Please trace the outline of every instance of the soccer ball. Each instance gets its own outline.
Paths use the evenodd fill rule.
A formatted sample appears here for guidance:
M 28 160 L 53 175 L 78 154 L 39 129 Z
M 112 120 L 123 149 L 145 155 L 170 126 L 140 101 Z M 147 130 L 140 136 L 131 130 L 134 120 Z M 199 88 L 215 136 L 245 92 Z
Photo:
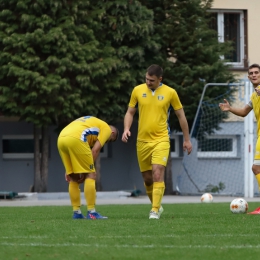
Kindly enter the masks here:
M 246 200 L 242 198 L 237 198 L 233 200 L 230 205 L 230 209 L 232 213 L 243 214 L 243 213 L 247 213 L 249 206 L 248 208 L 248 204 Z
M 204 203 L 209 203 L 213 202 L 213 196 L 209 193 L 204 193 L 201 197 L 201 202 Z

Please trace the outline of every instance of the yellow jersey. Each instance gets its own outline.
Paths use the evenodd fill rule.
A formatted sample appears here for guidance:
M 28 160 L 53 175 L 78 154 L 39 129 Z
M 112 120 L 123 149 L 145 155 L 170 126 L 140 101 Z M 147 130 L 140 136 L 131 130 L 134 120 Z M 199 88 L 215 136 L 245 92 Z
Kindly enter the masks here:
M 161 83 L 159 87 L 155 90 L 149 89 L 145 83 L 135 87 L 132 92 L 129 104 L 129 107 L 135 108 L 134 107 L 138 108 L 139 113 L 138 132 L 137 140 L 139 141 L 148 142 L 169 141 L 170 130 L 168 122 L 171 109 L 177 110 L 181 109 L 182 105 L 178 96 L 177 92 L 172 88 L 166 85 Z
M 248 105 L 252 107 L 256 118 L 257 124 L 257 136 L 260 136 L 260 96 L 257 95 L 256 91 L 254 91 L 251 96 L 250 99 L 250 101 Z
M 91 116 L 84 116 L 75 120 L 65 127 L 61 132 L 59 136 L 64 137 L 64 136 L 68 136 L 76 138 L 81 140 L 84 142 L 88 142 L 89 146 L 92 148 L 98 139 L 100 143 L 103 148 L 104 145 L 111 135 L 112 132 L 110 126 L 105 122 L 95 117 Z

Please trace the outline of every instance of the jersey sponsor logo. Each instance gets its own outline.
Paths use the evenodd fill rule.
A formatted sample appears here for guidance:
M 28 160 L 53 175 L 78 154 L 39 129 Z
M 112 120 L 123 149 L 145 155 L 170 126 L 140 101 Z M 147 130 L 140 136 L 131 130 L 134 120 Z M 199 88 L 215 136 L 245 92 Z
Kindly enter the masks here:
M 146 93 L 144 93 L 143 92 L 142 97 L 147 97 Z
M 164 96 L 158 95 L 158 97 L 157 97 L 159 101 L 162 101 L 164 98 Z

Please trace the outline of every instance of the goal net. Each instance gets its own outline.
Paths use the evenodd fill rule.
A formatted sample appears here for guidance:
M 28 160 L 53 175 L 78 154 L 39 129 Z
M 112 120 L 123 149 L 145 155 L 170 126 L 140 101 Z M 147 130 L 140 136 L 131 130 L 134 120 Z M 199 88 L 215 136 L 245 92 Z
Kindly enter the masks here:
M 233 106 L 243 107 L 248 101 L 248 95 L 246 87 L 252 88 L 251 84 L 247 82 L 234 84 L 207 84 L 204 88 L 197 112 L 191 131 L 191 137 L 193 148 L 191 155 L 184 154 L 180 173 L 177 177 L 176 186 L 176 190 L 182 194 L 200 194 L 205 192 L 209 192 L 223 195 L 240 196 L 244 196 L 245 190 L 245 169 L 250 167 L 250 178 L 254 178 L 251 170 L 254 146 L 246 144 L 246 130 L 244 118 L 236 116 L 229 112 L 224 112 L 220 110 L 219 103 L 223 103 L 223 99 L 227 99 Z M 254 196 L 258 194 L 258 188 L 256 183 L 252 183 Z M 220 94 L 212 98 L 207 98 L 214 95 L 214 89 Z M 256 137 L 255 130 L 255 123 L 253 122 L 253 131 L 252 135 Z M 251 114 L 252 122 L 254 119 Z M 256 142 L 254 138 L 253 144 Z M 247 148 L 249 156 L 247 156 Z

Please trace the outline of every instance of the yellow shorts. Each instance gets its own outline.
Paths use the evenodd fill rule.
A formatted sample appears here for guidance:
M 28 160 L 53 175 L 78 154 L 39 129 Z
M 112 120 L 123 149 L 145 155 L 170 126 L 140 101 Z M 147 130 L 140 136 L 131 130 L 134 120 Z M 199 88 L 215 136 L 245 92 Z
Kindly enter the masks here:
M 257 139 L 256 146 L 255 147 L 255 151 L 254 160 L 260 160 L 260 135 Z
M 84 142 L 78 139 L 71 137 L 68 136 L 64 137 L 59 137 L 57 143 L 58 148 L 59 152 L 60 155 L 67 174 L 76 173 L 76 174 L 85 173 L 90 173 L 95 172 L 95 170 L 93 158 L 90 146 L 89 146 L 88 142 Z
M 139 166 L 141 172 L 147 171 L 152 169 L 152 164 L 157 164 L 165 166 L 167 165 L 168 158 L 170 150 L 170 143 L 168 142 L 158 142 L 160 143 L 154 142 L 143 142 L 137 141 L 137 155 Z

